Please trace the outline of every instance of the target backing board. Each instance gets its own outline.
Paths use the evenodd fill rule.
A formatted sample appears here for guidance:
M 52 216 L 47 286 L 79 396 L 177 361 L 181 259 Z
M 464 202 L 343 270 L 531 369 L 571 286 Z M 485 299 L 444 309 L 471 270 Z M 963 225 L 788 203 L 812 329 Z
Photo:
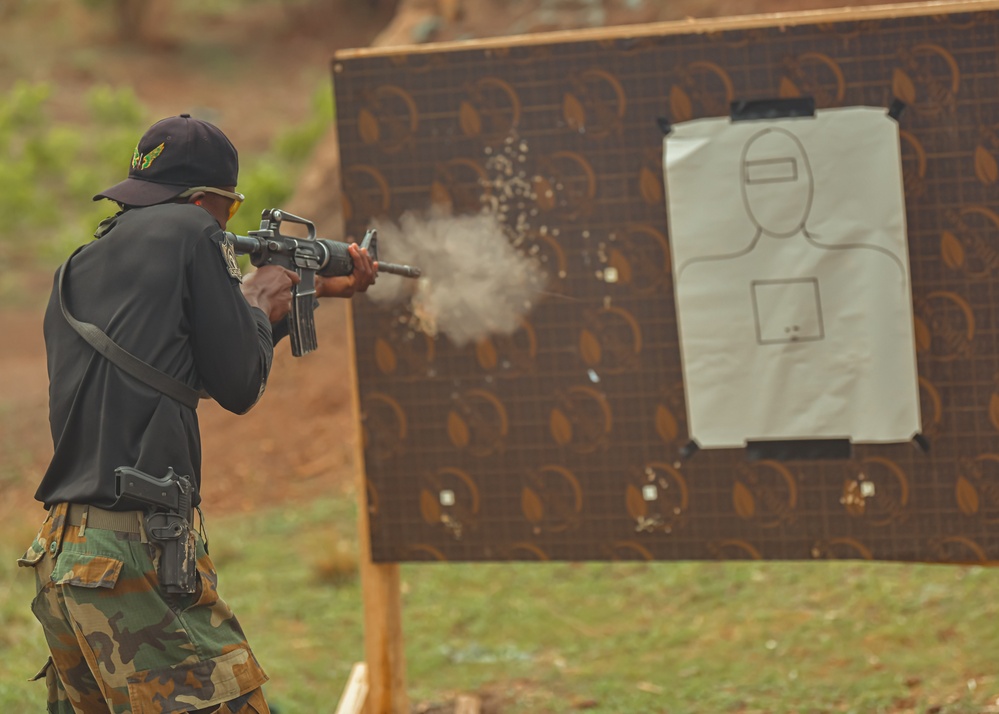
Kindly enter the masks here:
M 363 297 L 352 300 L 372 555 L 376 562 L 649 559 L 841 559 L 981 563 L 999 560 L 999 64 L 999 2 L 955 2 L 643 26 L 337 54 L 332 65 L 347 233 L 358 237 L 374 222 L 401 222 L 406 214 L 492 215 L 505 229 L 502 238 L 544 272 L 547 281 L 512 327 L 457 342 L 438 330 L 411 302 L 386 303 Z M 753 448 L 751 441 L 698 449 L 688 418 L 664 163 L 664 136 L 684 123 L 732 116 L 739 103 L 812 101 L 816 114 L 859 106 L 894 111 L 906 244 L 886 243 L 881 270 L 906 276 L 911 311 L 914 394 L 898 393 L 901 435 L 916 418 L 917 439 L 862 439 L 842 449 L 821 440 Z M 745 274 L 758 315 L 776 314 L 810 340 L 830 339 L 835 311 L 819 279 L 792 274 L 762 279 Z M 783 347 L 782 324 L 746 321 L 760 345 Z M 756 163 L 751 181 L 768 182 L 788 165 Z M 378 232 L 383 259 L 396 261 L 388 231 Z M 757 398 L 780 401 L 779 390 L 766 389 Z M 448 282 L 437 272 L 434 288 L 447 291 Z M 386 274 L 376 288 L 403 279 Z M 744 389 L 731 408 L 755 395 Z M 862 432 L 879 434 L 875 419 Z

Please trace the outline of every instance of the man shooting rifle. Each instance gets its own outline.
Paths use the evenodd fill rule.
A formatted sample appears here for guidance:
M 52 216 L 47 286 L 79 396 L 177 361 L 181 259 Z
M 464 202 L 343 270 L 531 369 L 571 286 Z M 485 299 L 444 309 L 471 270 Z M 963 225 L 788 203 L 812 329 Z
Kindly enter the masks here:
M 216 592 L 217 576 L 201 537 L 192 526 L 192 509 L 200 509 L 201 447 L 196 408 L 205 394 L 236 415 L 247 412 L 263 394 L 272 362 L 274 345 L 288 330 L 287 316 L 305 273 L 274 262 L 263 264 L 244 281 L 225 227 L 244 199 L 237 190 L 238 152 L 218 127 L 185 114 L 156 122 L 138 141 L 126 179 L 94 196 L 116 202 L 121 210 L 98 227 L 97 240 L 84 245 L 65 262 L 57 274 L 44 322 L 50 389 L 50 421 L 55 452 L 34 496 L 48 509 L 47 518 L 19 564 L 34 569 L 38 594 L 32 608 L 42 625 L 51 656 L 38 676 L 48 684 L 48 711 L 61 714 L 135 711 L 261 714 L 269 711 L 260 687 L 267 679 L 231 610 Z M 379 266 L 365 248 L 352 244 L 344 248 L 351 268 L 320 280 L 307 298 L 349 297 L 373 285 Z

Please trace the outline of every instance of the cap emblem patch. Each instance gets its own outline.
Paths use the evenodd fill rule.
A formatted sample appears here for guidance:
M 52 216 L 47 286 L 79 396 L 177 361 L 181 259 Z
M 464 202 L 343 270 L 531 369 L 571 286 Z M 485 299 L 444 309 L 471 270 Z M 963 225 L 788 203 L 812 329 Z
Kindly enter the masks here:
M 138 170 L 143 170 L 148 168 L 157 157 L 161 154 L 166 144 L 162 143 L 143 156 L 139 151 L 138 144 L 134 150 L 131 164 L 131 168 Z

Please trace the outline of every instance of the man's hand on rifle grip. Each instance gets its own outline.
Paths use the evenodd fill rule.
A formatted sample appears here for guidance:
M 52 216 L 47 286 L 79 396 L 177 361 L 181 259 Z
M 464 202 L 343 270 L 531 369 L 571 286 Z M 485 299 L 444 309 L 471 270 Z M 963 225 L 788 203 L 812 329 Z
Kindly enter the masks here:
M 377 262 L 373 260 L 368 253 L 367 249 L 360 248 L 356 243 L 352 243 L 347 247 L 353 261 L 354 268 L 352 274 L 346 276 L 330 277 L 322 277 L 317 275 L 315 279 L 317 296 L 322 298 L 328 297 L 351 298 L 356 292 L 365 292 L 370 286 L 374 284 L 377 276 Z
M 278 322 L 290 312 L 292 304 L 292 288 L 302 280 L 296 272 L 276 265 L 265 265 L 257 269 L 244 278 L 241 288 L 242 294 L 251 307 L 257 307 L 263 310 L 272 324 Z

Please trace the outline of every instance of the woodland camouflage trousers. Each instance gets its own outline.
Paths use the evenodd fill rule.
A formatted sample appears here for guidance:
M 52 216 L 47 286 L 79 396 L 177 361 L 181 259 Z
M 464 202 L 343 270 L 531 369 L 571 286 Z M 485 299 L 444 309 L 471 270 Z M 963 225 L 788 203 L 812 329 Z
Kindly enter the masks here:
M 265 714 L 269 712 L 260 688 L 267 678 L 254 656 L 233 613 L 217 593 L 217 575 L 200 538 L 196 536 L 198 587 L 192 595 L 162 595 L 157 574 L 159 548 L 148 544 L 140 527 L 131 532 L 67 525 L 67 504 L 54 505 L 31 546 L 17 564 L 35 570 L 37 593 L 31 608 L 42 626 L 52 656 L 35 679 L 46 678 L 49 714 L 163 714 L 169 712 L 215 712 L 222 714 Z

